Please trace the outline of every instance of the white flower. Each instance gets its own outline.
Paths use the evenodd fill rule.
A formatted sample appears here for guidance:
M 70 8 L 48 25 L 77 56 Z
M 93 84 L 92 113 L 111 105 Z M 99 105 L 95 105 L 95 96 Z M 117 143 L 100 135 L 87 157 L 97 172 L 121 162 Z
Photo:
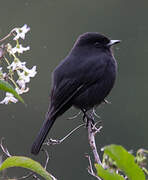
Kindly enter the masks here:
M 28 76 L 33 77 L 37 74 L 36 67 L 37 66 L 33 66 L 32 69 L 29 69 L 25 67 L 24 70 L 26 74 L 27 72 Z
M 18 94 L 22 94 L 25 93 L 29 91 L 29 90 L 28 86 L 25 90 L 25 88 L 18 89 L 20 88 L 15 88 L 15 89 Z
M 7 50 L 8 53 L 13 54 L 12 50 L 12 46 L 9 42 L 6 46 Z
M 22 62 L 17 58 L 16 57 L 12 63 L 10 63 L 12 64 L 7 67 L 8 69 L 12 69 L 13 71 L 19 69 L 24 69 L 25 67 L 26 62 Z
M 25 47 L 24 47 L 20 44 L 15 47 L 9 50 L 10 55 L 11 54 L 15 54 L 16 52 L 19 53 L 23 53 L 25 51 L 30 50 L 30 47 L 29 46 Z
M 12 48 L 11 44 L 8 43 L 6 47 L 7 47 L 8 54 L 9 52 L 12 56 L 13 55 L 17 52 L 18 53 L 23 53 L 25 51 L 30 50 L 30 47 L 29 46 L 25 47 L 24 48 L 21 44 L 17 44 L 16 47 Z
M 20 81 L 24 80 L 24 83 L 26 83 L 30 82 L 30 77 L 34 77 L 36 75 L 37 71 L 36 70 L 36 66 L 33 66 L 32 69 L 27 69 L 29 68 L 24 67 L 22 72 L 18 71 L 17 71 L 19 78 L 17 81 L 18 85 L 20 82 Z
M 6 92 L 6 96 L 1 102 L 0 100 L 0 104 L 7 104 L 11 102 L 15 103 L 19 101 L 13 96 L 14 95 L 8 92 Z
M 17 85 L 19 85 L 21 89 L 25 89 L 26 85 L 26 83 L 24 79 L 20 79 L 22 78 L 20 76 L 19 79 L 15 82 L 19 84 Z
M 20 38 L 25 39 L 25 35 L 29 30 L 30 32 L 30 28 L 29 26 L 28 28 L 26 23 L 23 27 L 19 28 L 16 28 L 12 30 L 15 31 L 17 33 L 13 40 L 18 40 Z

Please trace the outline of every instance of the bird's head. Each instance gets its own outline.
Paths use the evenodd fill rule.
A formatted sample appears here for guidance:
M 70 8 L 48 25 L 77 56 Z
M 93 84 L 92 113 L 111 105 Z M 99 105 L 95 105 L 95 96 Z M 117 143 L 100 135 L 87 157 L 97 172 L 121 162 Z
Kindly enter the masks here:
M 79 36 L 76 42 L 75 43 L 74 47 L 87 47 L 88 49 L 90 48 L 93 49 L 91 48 L 95 49 L 97 48 L 100 49 L 110 49 L 111 46 L 120 42 L 120 40 L 111 40 L 105 36 L 96 32 L 88 32 L 86 33 L 85 33 Z

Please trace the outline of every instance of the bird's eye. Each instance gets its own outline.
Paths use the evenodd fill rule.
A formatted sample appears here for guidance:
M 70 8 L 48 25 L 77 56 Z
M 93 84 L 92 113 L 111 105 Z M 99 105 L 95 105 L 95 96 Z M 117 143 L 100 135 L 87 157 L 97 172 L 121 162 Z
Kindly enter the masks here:
M 94 43 L 95 47 L 98 47 L 96 48 L 100 47 L 100 43 L 99 42 L 96 42 Z

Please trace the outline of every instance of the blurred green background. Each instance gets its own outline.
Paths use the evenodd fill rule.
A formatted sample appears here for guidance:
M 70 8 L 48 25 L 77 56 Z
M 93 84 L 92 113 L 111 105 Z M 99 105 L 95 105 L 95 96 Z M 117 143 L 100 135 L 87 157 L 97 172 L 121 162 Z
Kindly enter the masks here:
M 118 0 L 81 0 L 77 1 L 67 0 L 1 0 L 0 5 L 0 38 L 7 34 L 13 27 L 21 27 L 25 24 L 31 27 L 31 31 L 27 35 L 25 41 L 25 45 L 30 45 L 32 49 L 23 56 L 21 60 L 26 61 L 30 68 L 36 64 L 38 73 L 36 77 L 31 80 L 29 93 L 23 97 L 28 106 L 26 107 L 20 103 L 8 105 L 1 105 L 0 138 L 5 136 L 5 144 L 12 155 L 22 155 L 29 156 L 43 163 L 45 162 L 45 155 L 41 152 L 39 156 L 35 157 L 30 154 L 30 147 L 44 119 L 48 107 L 51 81 L 51 73 L 58 63 L 67 55 L 78 35 L 90 31 L 95 31 L 103 33 L 112 39 L 119 39 L 123 41 L 113 49 L 118 63 L 118 77 L 115 86 L 107 99 L 113 103 L 109 105 L 103 105 L 96 110 L 101 117 L 103 125 L 103 130 L 97 136 L 97 143 L 98 149 L 104 146 L 112 143 L 117 144 L 121 144 L 129 150 L 133 148 L 134 152 L 139 148 L 148 148 L 148 140 L 147 142 L 148 133 L 147 129 L 148 125 L 147 117 L 148 115 L 147 96 L 148 90 L 148 0 L 132 0 L 128 1 Z M 88 145 L 87 132 L 85 128 L 81 129 L 63 143 L 63 144 L 52 147 L 48 147 L 50 159 L 48 166 L 48 170 L 56 177 L 63 180 L 69 180 L 82 179 L 89 180 L 94 178 L 89 175 L 86 169 L 88 164 L 85 154 L 92 154 Z M 68 116 L 72 116 L 78 111 L 71 109 L 57 120 L 49 136 L 53 138 L 59 138 L 64 136 L 68 132 L 82 122 L 82 117 L 72 120 L 67 120 Z M 11 169 L 6 172 L 11 177 L 18 177 L 24 175 L 20 169 Z

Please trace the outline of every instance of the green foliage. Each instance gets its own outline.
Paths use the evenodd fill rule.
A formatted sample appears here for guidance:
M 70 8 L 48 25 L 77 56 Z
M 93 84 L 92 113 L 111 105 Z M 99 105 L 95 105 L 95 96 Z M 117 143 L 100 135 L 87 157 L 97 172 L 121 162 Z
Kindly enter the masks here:
M 9 83 L 3 80 L 0 80 L 0 89 L 4 91 L 12 93 L 15 97 L 23 103 L 24 103 L 24 100 L 22 98 L 15 90 Z
M 104 169 L 101 165 L 97 164 L 95 164 L 95 166 L 97 170 L 98 176 L 102 178 L 104 180 L 124 180 L 124 178 L 118 174 L 114 173 L 116 172 L 111 172 L 108 170 L 104 170 Z
M 41 164 L 29 158 L 21 156 L 12 156 L 10 157 L 9 157 L 2 163 L 0 167 L 0 171 L 1 171 L 8 168 L 13 167 L 21 167 L 26 168 L 38 174 L 44 178 L 44 179 L 48 180 L 52 180 L 52 175 L 49 174 L 41 165 Z
M 116 170 L 118 170 L 118 172 L 124 172 L 121 174 L 123 174 L 128 177 L 129 180 L 145 180 L 145 175 L 143 171 L 138 165 L 135 161 L 135 157 L 127 151 L 122 146 L 118 145 L 111 145 L 104 147 L 104 161 L 107 168 L 107 170 L 104 170 L 99 164 L 95 165 L 97 170 L 97 173 L 99 177 L 103 178 L 103 180 L 119 180 L 124 179 L 119 174 L 115 174 Z M 108 160 L 108 162 L 105 162 L 107 158 L 105 157 L 109 157 Z

